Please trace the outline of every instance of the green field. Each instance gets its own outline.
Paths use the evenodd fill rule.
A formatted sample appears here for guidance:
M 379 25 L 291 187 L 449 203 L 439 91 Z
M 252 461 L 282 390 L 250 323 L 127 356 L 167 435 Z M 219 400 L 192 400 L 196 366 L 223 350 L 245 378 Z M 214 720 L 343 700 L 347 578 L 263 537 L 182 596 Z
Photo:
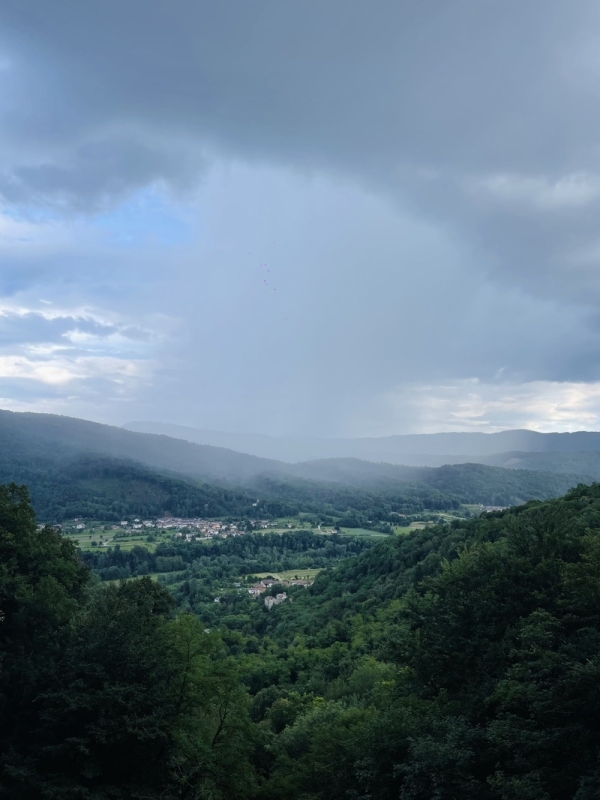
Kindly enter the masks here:
M 83 550 L 90 550 L 104 552 L 110 547 L 118 546 L 123 550 L 128 551 L 137 546 L 142 546 L 153 552 L 158 543 L 171 541 L 172 533 L 154 533 L 156 540 L 148 543 L 147 538 L 149 534 L 148 530 L 128 534 L 124 537 L 114 535 L 121 531 L 104 531 L 102 524 L 79 531 L 68 530 L 63 534 L 73 541 Z M 97 542 L 98 546 L 92 546 L 93 541 Z M 100 547 L 100 541 L 106 544 Z
M 284 533 L 296 530 L 311 530 L 312 526 L 308 523 L 296 518 L 279 518 L 272 521 L 268 528 L 257 528 L 255 532 L 266 533 Z
M 308 530 L 305 528 L 290 528 L 286 527 L 270 527 L 265 529 L 261 528 L 256 530 L 255 532 L 265 534 L 275 533 L 276 534 L 280 534 L 293 532 L 297 530 Z
M 359 536 L 361 537 L 384 538 L 390 535 L 386 534 L 379 531 L 367 529 L 357 528 L 340 528 L 340 536 L 353 537 Z
M 280 572 L 272 572 L 256 573 L 255 577 L 261 579 L 270 577 L 276 580 L 292 580 L 296 579 L 311 580 L 315 578 L 318 573 L 322 571 L 321 569 L 313 569 L 305 568 L 303 569 L 282 571 Z
M 129 533 L 123 537 L 121 530 L 104 530 L 107 525 L 101 521 L 88 521 L 84 530 L 76 531 L 71 525 L 65 529 L 64 535 L 76 543 L 83 550 L 90 550 L 104 552 L 110 547 L 118 546 L 125 551 L 129 551 L 136 546 L 141 546 L 153 552 L 158 544 L 162 542 L 170 542 L 173 536 L 172 532 L 158 532 L 154 529 L 146 529 Z M 256 529 L 260 533 L 275 533 L 279 534 L 310 530 L 327 535 L 332 535 L 334 531 L 328 528 L 320 531 L 305 523 L 284 519 L 278 519 L 273 522 L 273 526 L 266 529 Z M 376 530 L 360 528 L 341 528 L 340 535 L 344 537 L 357 537 L 384 538 L 389 535 Z M 413 530 L 426 527 L 430 523 L 418 522 L 413 522 L 408 526 L 395 526 L 393 531 L 397 534 L 405 534 Z M 149 535 L 154 535 L 155 541 L 150 542 L 146 541 Z M 452 515 L 444 515 L 449 519 L 453 519 Z M 92 546 L 93 541 L 97 542 L 97 546 Z M 105 542 L 101 547 L 100 542 Z

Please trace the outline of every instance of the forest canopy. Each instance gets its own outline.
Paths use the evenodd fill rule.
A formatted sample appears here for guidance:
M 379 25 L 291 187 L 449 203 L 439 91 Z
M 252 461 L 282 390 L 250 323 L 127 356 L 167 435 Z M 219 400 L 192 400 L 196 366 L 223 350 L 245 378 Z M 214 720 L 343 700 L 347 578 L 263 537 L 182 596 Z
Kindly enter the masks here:
M 72 544 L 54 529 L 38 527 L 25 488 L 12 485 L 0 489 L 0 672 L 0 784 L 1 796 L 20 798 L 255 798 L 259 800 L 359 800 L 593 800 L 600 792 L 600 486 L 579 487 L 562 498 L 391 537 L 321 572 L 311 588 L 292 591 L 290 600 L 268 611 L 262 603 L 234 591 L 217 605 L 201 591 L 205 565 L 191 561 L 189 576 L 167 589 L 146 577 L 108 584 L 96 584 Z

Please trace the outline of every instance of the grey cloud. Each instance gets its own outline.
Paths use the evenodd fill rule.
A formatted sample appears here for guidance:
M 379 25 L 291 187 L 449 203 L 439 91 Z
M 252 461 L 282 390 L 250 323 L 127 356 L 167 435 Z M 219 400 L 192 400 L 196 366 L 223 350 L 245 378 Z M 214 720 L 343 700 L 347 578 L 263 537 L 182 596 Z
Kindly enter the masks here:
M 260 191 L 269 201 L 255 200 L 255 213 L 247 217 L 232 206 L 216 239 L 223 248 L 229 228 L 236 231 L 235 241 L 221 252 L 195 252 L 196 263 L 210 262 L 210 280 L 203 285 L 187 263 L 174 270 L 171 290 L 161 297 L 166 306 L 185 321 L 182 341 L 170 342 L 163 358 L 169 369 L 161 372 L 150 401 L 165 409 L 175 407 L 189 422 L 227 430 L 234 420 L 241 431 L 269 425 L 273 433 L 295 424 L 297 432 L 339 432 L 340 422 L 368 409 L 375 398 L 401 383 L 446 383 L 476 376 L 488 382 L 583 379 L 600 379 L 598 358 L 599 332 L 577 305 L 533 299 L 517 289 L 492 283 L 476 273 L 461 248 L 433 228 L 399 220 L 382 201 L 369 201 L 347 188 L 323 193 L 285 189 L 265 180 Z M 247 274 L 249 240 L 254 234 L 271 272 L 255 269 L 251 281 Z M 231 189 L 241 210 L 251 204 L 256 191 L 250 180 L 246 186 L 236 181 Z M 263 286 L 263 277 L 278 287 L 276 294 Z M 300 212 L 312 203 L 313 211 Z M 202 294 L 192 291 L 202 285 Z
M 340 0 L 286 4 L 265 0 L 251 4 L 236 0 L 216 4 L 177 0 L 169 5 L 142 0 L 78 3 L 71 0 L 52 8 L 39 0 L 9 0 L 2 8 L 11 41 L 43 70 L 47 62 L 52 70 L 51 90 L 60 90 L 55 115 L 46 103 L 41 109 L 45 138 L 64 137 L 65 115 L 71 136 L 84 136 L 91 126 L 129 123 L 150 125 L 153 136 L 177 133 L 268 159 L 276 157 L 361 171 L 415 164 L 434 169 L 513 171 L 581 168 L 595 151 L 593 130 L 581 124 L 594 119 L 586 96 L 578 96 L 564 73 L 570 50 L 596 21 L 592 2 L 509 2 L 497 6 L 466 0 L 451 3 L 380 0 L 373 4 Z M 23 125 L 18 114 L 5 120 L 10 133 L 31 136 L 30 118 Z
M 169 186 L 177 192 L 189 191 L 194 185 L 203 166 L 199 158 L 194 164 L 191 159 L 147 146 L 143 141 L 118 139 L 114 140 L 89 142 L 81 146 L 63 162 L 43 163 L 33 166 L 19 166 L 0 177 L 0 194 L 6 203 L 32 205 L 49 209 L 80 212 L 96 212 L 111 206 L 136 190 L 156 181 L 167 181 Z
M 151 336 L 150 332 L 135 326 L 125 326 L 118 331 L 124 338 L 140 342 L 148 342 L 151 340 Z
M 150 253 L 142 250 L 129 260 L 110 252 L 69 255 L 60 272 L 110 303 L 131 302 L 137 310 L 154 302 L 185 321 L 179 340 L 163 351 L 164 381 L 153 394 L 166 408 L 183 407 L 192 425 L 203 415 L 224 427 L 237 413 L 240 425 L 253 426 L 261 403 L 270 407 L 261 417 L 284 421 L 295 415 L 327 428 L 402 380 L 442 381 L 478 375 L 489 382 L 600 378 L 598 328 L 594 316 L 598 301 L 600 170 L 596 132 L 600 123 L 595 82 L 600 63 L 589 43 L 600 27 L 597 7 L 591 0 L 484 3 L 479 0 L 447 2 L 330 0 L 283 3 L 274 0 L 209 2 L 140 0 L 47 3 L 40 0 L 5 0 L 0 11 L 13 76 L 25 99 L 2 110 L 0 188 L 8 202 L 93 213 L 147 185 L 161 182 L 179 192 L 189 191 L 204 173 L 207 158 L 283 166 L 300 176 L 325 173 L 383 197 L 406 217 L 429 221 L 444 239 L 428 247 L 431 232 L 407 229 L 396 235 L 392 216 L 379 226 L 363 217 L 383 216 L 385 203 L 373 210 L 332 204 L 322 208 L 323 227 L 295 238 L 277 212 L 286 203 L 293 223 L 304 214 L 301 202 L 278 195 L 258 202 L 243 185 L 245 206 L 222 211 L 230 230 L 218 232 L 214 251 L 192 253 L 165 267 L 173 284 L 140 299 L 137 287 L 157 277 Z M 277 254 L 287 266 L 290 319 L 259 302 L 249 310 L 228 295 L 241 279 L 245 245 L 236 250 L 228 241 L 250 239 L 253 206 L 273 218 L 273 230 L 285 229 L 288 253 Z M 208 376 L 219 386 L 219 401 L 194 391 Z M 243 409 L 237 396 L 240 381 L 248 388 Z M 12 286 L 19 291 L 20 269 L 11 267 Z M 44 271 L 31 259 L 30 280 Z M 183 373 L 193 391 L 181 392 Z M 198 296 L 207 298 L 199 316 Z M 264 228 L 260 246 L 272 236 Z
M 0 398 L 3 402 L 3 406 L 16 410 L 38 410 L 53 413 L 63 413 L 67 404 L 75 409 L 79 403 L 78 412 L 82 415 L 89 414 L 89 407 L 93 408 L 99 418 L 104 413 L 106 419 L 111 418 L 105 413 L 110 404 L 123 400 L 121 387 L 115 386 L 115 382 L 109 378 L 95 377 L 86 377 L 70 382 L 67 387 L 25 379 L 0 377 Z M 74 409 L 73 414 L 78 414 Z
M 538 295 L 557 296 L 568 290 L 579 303 L 599 288 L 589 269 L 577 269 L 577 260 L 595 250 L 598 194 L 574 207 L 523 202 L 523 195 L 486 191 L 499 176 L 513 176 L 524 187 L 564 184 L 583 171 L 600 181 L 596 131 L 600 120 L 589 75 L 593 50 L 584 58 L 586 43 L 598 27 L 598 11 L 592 0 L 489 4 L 473 0 L 428 3 L 380 1 L 370 4 L 343 1 L 291 3 L 230 1 L 219 4 L 181 0 L 168 4 L 143 0 L 49 4 L 36 0 L 10 0 L 2 6 L 9 53 L 13 49 L 37 69 L 38 88 L 29 76 L 24 88 L 34 107 L 48 70 L 48 90 L 57 103 L 42 102 L 37 117 L 5 114 L 5 136 L 15 149 L 15 160 L 3 190 L 9 199 L 91 210 L 157 179 L 188 187 L 200 174 L 206 150 L 305 168 L 341 171 L 390 194 L 398 204 L 454 228 L 471 243 L 482 266 Z M 30 165 L 21 144 L 35 137 L 31 146 L 48 148 L 55 160 Z M 133 140 L 98 139 L 98 132 L 130 126 L 137 132 Z
M 49 318 L 37 312 L 19 313 L 4 312 L 0 314 L 0 349 L 5 350 L 16 345 L 32 345 L 44 343 L 51 344 L 59 342 L 65 342 L 64 335 L 75 330 L 98 337 L 106 337 L 117 332 L 117 326 L 100 323 L 96 320 L 79 317 L 59 316 Z

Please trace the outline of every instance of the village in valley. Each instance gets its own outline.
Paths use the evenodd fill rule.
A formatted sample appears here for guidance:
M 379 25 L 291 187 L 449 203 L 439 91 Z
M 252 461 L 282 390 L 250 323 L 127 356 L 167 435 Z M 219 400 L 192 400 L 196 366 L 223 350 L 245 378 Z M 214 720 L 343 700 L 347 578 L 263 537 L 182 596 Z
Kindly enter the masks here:
M 115 563 L 124 563 L 122 557 L 129 553 L 135 553 L 134 559 L 139 559 L 142 548 L 149 553 L 159 552 L 165 546 L 208 545 L 212 542 L 223 542 L 231 537 L 241 537 L 251 534 L 279 534 L 311 531 L 317 534 L 345 539 L 374 539 L 389 535 L 376 529 L 345 529 L 337 525 L 325 525 L 312 515 L 300 515 L 294 518 L 263 519 L 182 517 L 167 514 L 156 518 L 132 517 L 115 521 L 90 520 L 79 517 L 62 523 L 60 527 L 64 535 L 71 539 L 83 551 L 105 554 L 111 559 L 113 576 L 102 575 L 104 580 L 129 579 L 129 573 L 120 572 Z M 213 596 L 214 603 L 228 602 L 226 594 L 220 594 L 225 589 L 244 594 L 264 606 L 268 611 L 286 601 L 290 601 L 294 591 L 311 586 L 321 568 L 305 567 L 280 572 L 241 574 L 220 585 Z M 175 586 L 184 579 L 185 561 L 172 553 L 166 557 L 162 551 L 152 570 L 159 581 L 166 585 Z M 439 515 L 430 519 L 407 520 L 405 524 L 391 529 L 390 534 L 403 534 L 411 530 L 425 527 L 443 517 Z M 479 512 L 497 510 L 480 507 Z
M 245 527 L 240 523 L 226 522 L 215 520 L 209 520 L 198 518 L 186 518 L 165 517 L 157 519 L 151 526 L 147 520 L 143 524 L 149 527 L 155 527 L 164 530 L 173 530 L 175 538 L 184 539 L 188 541 L 218 537 L 237 536 L 243 535 L 250 530 L 266 530 L 273 525 L 269 520 L 260 520 L 249 524 L 251 528 Z M 290 523 L 287 528 L 293 528 Z
M 108 524 L 104 522 L 77 518 L 59 525 L 64 535 L 75 541 L 82 550 L 109 552 L 114 549 L 126 552 L 140 546 L 152 550 L 160 543 L 198 543 L 243 536 L 249 533 L 290 532 L 298 528 L 306 530 L 306 524 L 284 520 L 272 520 L 266 519 L 238 522 L 227 520 L 165 516 L 155 519 L 136 518 Z M 255 575 L 249 578 L 255 583 L 235 583 L 233 588 L 248 593 L 251 599 L 262 600 L 268 610 L 288 599 L 287 591 L 270 594 L 271 587 L 310 587 L 320 569 L 304 569 L 299 572 L 291 570 L 287 573 Z M 318 533 L 335 533 L 336 530 L 326 531 L 317 526 Z M 223 596 L 216 596 L 213 602 L 220 603 Z
M 155 519 L 146 519 L 136 518 L 108 524 L 102 521 L 87 520 L 76 518 L 58 525 L 65 535 L 77 540 L 82 547 L 90 546 L 101 547 L 118 544 L 122 547 L 132 543 L 152 542 L 159 538 L 163 541 L 167 539 L 183 541 L 198 541 L 244 535 L 248 532 L 276 530 L 291 530 L 294 526 L 290 523 L 276 523 L 268 519 L 256 520 L 246 524 L 221 520 L 198 518 L 188 518 L 165 516 Z
M 164 516 L 154 519 L 135 518 L 108 523 L 100 520 L 89 520 L 78 517 L 56 526 L 67 536 L 78 542 L 82 549 L 93 547 L 103 548 L 118 545 L 123 549 L 129 549 L 136 544 L 151 545 L 160 541 L 205 541 L 233 536 L 242 536 L 251 532 L 275 532 L 280 533 L 300 528 L 315 527 L 299 521 L 260 519 L 248 521 L 236 521 L 195 517 L 188 518 L 169 516 Z M 324 534 L 332 534 L 337 533 L 334 528 L 317 525 L 314 531 Z

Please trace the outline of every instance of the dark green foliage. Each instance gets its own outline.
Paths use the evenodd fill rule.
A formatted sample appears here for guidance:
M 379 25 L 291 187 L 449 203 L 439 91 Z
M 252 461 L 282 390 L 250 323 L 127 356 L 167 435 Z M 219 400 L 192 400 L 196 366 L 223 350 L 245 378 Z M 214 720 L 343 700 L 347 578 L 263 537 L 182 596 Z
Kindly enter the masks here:
M 170 685 L 176 673 L 174 666 L 165 655 L 164 625 L 171 607 L 169 596 L 150 580 L 144 579 L 119 587 L 111 587 L 98 593 L 75 618 L 69 645 L 58 661 L 56 681 L 38 701 L 42 708 L 40 726 L 34 735 L 36 754 L 36 776 L 41 784 L 49 784 L 64 797 L 92 795 L 99 791 L 118 797 L 154 795 L 167 781 L 165 752 L 170 746 L 170 721 L 174 713 L 169 701 Z
M 347 527 L 369 527 L 372 520 L 395 519 L 394 515 L 417 514 L 427 510 L 458 510 L 461 501 L 457 496 L 413 480 L 378 483 L 356 487 L 327 482 L 322 483 L 290 477 L 261 476 L 250 481 L 250 485 L 260 496 L 293 503 L 302 510 L 311 511 L 326 517 L 342 517 L 341 523 Z
M 248 796 L 251 786 L 249 721 L 245 692 L 240 688 L 238 670 L 216 635 L 208 636 L 194 618 L 172 615 L 173 596 L 148 578 L 107 588 L 89 588 L 87 570 L 78 560 L 72 544 L 50 528 L 38 529 L 24 487 L 0 487 L 0 603 L 0 798 L 98 800 L 113 798 L 224 798 Z
M 155 572 L 169 572 L 189 568 L 189 577 L 194 576 L 207 580 L 210 572 L 217 579 L 264 572 L 271 570 L 275 572 L 293 569 L 320 568 L 367 550 L 372 544 L 372 540 L 320 534 L 307 530 L 285 533 L 248 533 L 242 536 L 204 542 L 175 541 L 169 544 L 160 543 L 153 553 L 140 546 L 133 547 L 130 551 L 121 550 L 119 546 L 109 547 L 106 553 L 89 551 L 81 554 L 84 561 L 105 580 L 143 575 Z M 120 570 L 115 575 L 114 569 Z
M 241 491 L 195 483 L 160 474 L 127 462 L 88 456 L 50 468 L 47 472 L 36 471 L 29 467 L 20 469 L 19 475 L 28 482 L 34 507 L 40 518 L 57 522 L 78 516 L 88 518 L 115 521 L 134 515 L 154 518 L 167 513 L 180 517 L 258 516 L 257 510 L 253 505 L 255 498 Z M 261 514 L 272 516 L 297 514 L 296 506 L 275 500 L 261 504 Z
M 0 491 L 1 599 L 4 619 L 0 626 L 1 661 L 0 796 L 14 798 L 189 798 L 290 800 L 596 800 L 600 784 L 600 485 L 573 489 L 566 497 L 385 539 L 361 553 L 360 542 L 309 533 L 242 537 L 215 543 L 169 545 L 153 556 L 140 547 L 126 554 L 113 549 L 109 569 L 149 570 L 151 557 L 164 566 L 185 566 L 173 575 L 173 593 L 145 578 L 107 587 L 86 585 L 87 573 L 69 544 L 49 528 L 37 530 L 25 491 L 13 486 Z M 309 558 L 330 561 L 352 554 L 343 564 L 325 568 L 311 588 L 287 587 L 288 600 L 270 610 L 230 583 L 244 569 Z M 173 614 L 173 603 L 196 614 Z M 103 554 L 94 553 L 89 562 L 97 569 Z
M 134 462 L 157 471 L 187 476 L 200 481 L 226 479 L 241 480 L 276 467 L 280 463 L 221 448 L 200 445 L 164 436 L 136 433 L 120 428 L 69 417 L 49 414 L 21 413 L 0 410 L 0 478 L 6 480 L 6 471 L 22 482 L 25 478 L 25 474 L 17 474 L 22 470 L 43 473 L 54 471 L 79 458 L 90 456 Z
M 279 698 L 292 689 L 309 704 L 278 733 L 268 707 L 261 708 L 262 726 L 270 720 L 276 756 L 263 796 L 296 798 L 359 797 L 412 800 L 571 800 L 597 796 L 600 737 L 600 486 L 575 489 L 563 500 L 531 505 L 451 527 L 425 530 L 403 538 L 382 542 L 356 560 L 320 576 L 311 590 L 268 617 L 270 637 L 279 644 L 286 668 L 278 673 Z M 324 753 L 336 783 L 332 787 L 320 765 Z M 321 727 L 337 731 L 332 742 L 321 741 Z M 271 710 L 281 700 L 271 698 Z
M 499 453 L 479 459 L 482 463 L 502 467 L 508 467 L 523 470 L 542 471 L 548 473 L 564 474 L 578 477 L 578 482 L 590 483 L 600 479 L 600 450 L 596 448 L 597 441 L 589 441 L 590 449 L 586 451 L 583 445 L 580 452 L 575 451 L 559 452 L 526 452 L 516 451 Z M 587 434 L 596 437 L 598 434 Z M 580 446 L 586 443 L 579 441 Z
M 77 558 L 74 546 L 49 527 L 38 530 L 26 489 L 14 485 L 0 486 L 0 756 L 3 766 L 17 772 L 27 767 L 18 754 L 21 747 L 28 744 L 31 734 L 40 724 L 40 709 L 36 703 L 40 690 L 48 685 L 53 667 L 69 637 L 68 627 L 79 606 L 88 574 Z

